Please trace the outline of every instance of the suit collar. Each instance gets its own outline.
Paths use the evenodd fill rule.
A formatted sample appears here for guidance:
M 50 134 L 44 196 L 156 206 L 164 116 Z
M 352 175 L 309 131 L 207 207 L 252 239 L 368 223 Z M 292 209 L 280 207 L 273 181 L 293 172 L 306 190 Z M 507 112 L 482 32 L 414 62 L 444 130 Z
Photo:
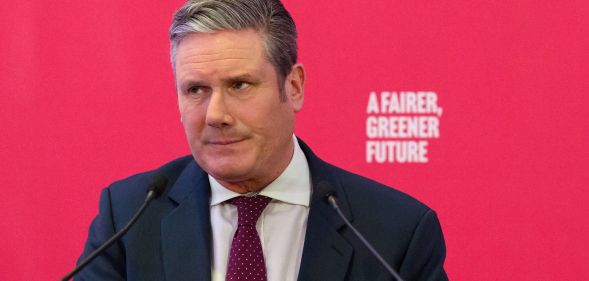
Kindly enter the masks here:
M 161 226 L 163 262 L 166 280 L 180 281 L 185 280 L 211 280 L 210 272 L 211 234 L 209 201 L 210 197 L 210 188 L 206 173 L 192 160 L 186 167 L 172 187 L 167 197 L 177 205 L 162 221 Z
M 344 222 L 330 205 L 325 200 L 325 192 L 317 189 L 322 182 L 327 182 L 336 193 L 340 209 L 351 222 L 352 216 L 346 194 L 334 172 L 334 167 L 318 158 L 303 141 L 299 139 L 299 143 L 308 161 L 310 170 L 313 189 L 301 264 L 299 272 L 298 280 L 322 280 L 326 281 L 344 280 L 353 252 L 353 248 L 339 232 L 346 227 Z
M 207 174 L 199 167 L 193 158 L 186 166 L 180 174 L 174 184 L 169 191 L 168 196 L 174 203 L 179 204 L 190 195 L 194 192 L 197 192 L 210 195 L 210 188 L 207 189 L 203 188 L 197 188 L 199 184 L 206 182 L 206 186 L 209 187 L 209 183 L 206 179 Z
M 350 222 L 353 222 L 353 215 L 349 206 L 347 195 L 341 184 L 340 179 L 337 175 L 334 175 L 334 171 L 335 167 L 325 162 L 315 155 L 307 145 L 300 139 L 298 139 L 301 148 L 306 156 L 311 174 L 311 182 L 313 190 L 311 201 L 311 206 L 318 206 L 327 205 L 331 210 L 331 207 L 327 204 L 324 191 L 318 189 L 320 183 L 325 182 L 329 184 L 335 193 L 340 208 Z M 332 212 L 327 212 L 322 214 L 331 218 Z M 341 219 L 339 225 L 344 224 Z

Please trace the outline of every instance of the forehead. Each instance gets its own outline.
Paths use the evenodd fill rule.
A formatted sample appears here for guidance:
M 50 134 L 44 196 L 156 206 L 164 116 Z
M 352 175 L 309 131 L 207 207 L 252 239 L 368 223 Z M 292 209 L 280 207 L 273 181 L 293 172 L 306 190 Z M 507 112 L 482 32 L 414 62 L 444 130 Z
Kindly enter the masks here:
M 188 35 L 182 40 L 178 46 L 176 54 L 176 67 L 178 72 L 190 70 L 203 70 L 221 68 L 229 68 L 242 65 L 262 64 L 267 62 L 265 55 L 262 37 L 259 32 L 249 29 L 244 30 L 232 31 L 227 30 L 210 33 L 193 33 Z

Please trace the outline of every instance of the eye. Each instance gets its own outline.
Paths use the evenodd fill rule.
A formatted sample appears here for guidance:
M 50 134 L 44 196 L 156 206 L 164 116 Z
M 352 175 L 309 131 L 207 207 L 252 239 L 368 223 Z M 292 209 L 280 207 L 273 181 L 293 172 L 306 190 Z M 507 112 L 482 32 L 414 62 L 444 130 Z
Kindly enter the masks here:
M 196 86 L 190 86 L 187 90 L 186 92 L 189 94 L 201 94 L 204 90 L 202 86 L 198 86 L 194 85 Z
M 242 81 L 238 81 L 238 82 L 233 83 L 231 87 L 236 90 L 242 90 L 246 89 L 250 87 L 250 83 Z

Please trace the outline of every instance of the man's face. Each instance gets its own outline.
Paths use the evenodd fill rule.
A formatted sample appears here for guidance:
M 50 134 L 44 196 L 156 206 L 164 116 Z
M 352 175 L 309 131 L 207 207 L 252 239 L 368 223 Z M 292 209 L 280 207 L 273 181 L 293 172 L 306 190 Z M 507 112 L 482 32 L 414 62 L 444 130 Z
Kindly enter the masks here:
M 178 104 L 182 121 L 193 156 L 197 162 L 204 170 L 230 189 L 240 192 L 251 191 L 262 188 L 276 178 L 288 164 L 292 156 L 293 150 L 292 136 L 294 128 L 294 114 L 302 108 L 304 72 L 301 65 L 296 65 L 286 79 L 285 83 L 286 101 L 281 101 L 277 76 L 274 67 L 267 60 L 260 34 L 252 30 L 189 34 L 178 46 L 176 56 L 176 80 L 178 92 Z

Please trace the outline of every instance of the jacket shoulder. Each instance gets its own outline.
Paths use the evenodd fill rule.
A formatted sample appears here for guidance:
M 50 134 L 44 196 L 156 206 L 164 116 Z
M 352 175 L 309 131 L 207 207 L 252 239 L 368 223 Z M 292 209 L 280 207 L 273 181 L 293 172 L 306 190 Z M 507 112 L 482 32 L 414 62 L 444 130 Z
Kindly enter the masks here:
M 151 170 L 133 175 L 123 179 L 114 182 L 106 188 L 109 192 L 112 211 L 114 216 L 122 218 L 121 221 L 123 221 L 131 216 L 142 204 L 146 196 L 148 186 L 155 175 L 162 174 L 168 178 L 167 186 L 169 187 L 173 185 L 180 175 L 188 165 L 194 162 L 193 156 L 189 155 L 171 161 L 156 169 Z M 165 192 L 169 192 L 170 188 L 167 188 Z
M 336 174 L 340 184 L 349 200 L 353 201 L 382 202 L 387 202 L 386 206 L 393 210 L 402 211 L 408 211 L 417 212 L 422 214 L 430 209 L 429 207 L 415 198 L 408 194 L 395 188 L 365 177 L 332 165 L 328 164 L 333 174 Z
M 306 143 L 299 139 L 299 143 L 306 156 L 308 161 L 313 183 L 317 184 L 322 181 L 327 181 L 332 183 L 336 188 L 337 196 L 349 203 L 352 213 L 357 214 L 371 216 L 378 215 L 384 217 L 389 217 L 398 218 L 404 221 L 411 221 L 414 223 L 418 220 L 431 209 L 416 199 L 405 193 L 396 189 L 338 167 L 324 161 L 315 155 Z
M 169 162 L 156 169 L 151 170 L 139 173 L 114 182 L 108 187 L 112 193 L 116 193 L 122 195 L 129 193 L 134 193 L 138 191 L 147 192 L 147 186 L 155 175 L 160 174 L 164 174 L 168 179 L 168 185 L 173 184 L 180 174 L 186 167 L 189 164 L 194 160 L 190 154 L 176 159 Z
M 396 237 L 402 237 L 410 239 L 421 220 L 429 214 L 436 213 L 426 205 L 415 198 L 402 191 L 332 165 L 327 164 L 331 173 L 337 179 L 341 194 L 345 199 L 350 209 L 351 219 L 362 227 L 374 228 L 375 225 L 379 225 L 383 233 L 396 233 Z

